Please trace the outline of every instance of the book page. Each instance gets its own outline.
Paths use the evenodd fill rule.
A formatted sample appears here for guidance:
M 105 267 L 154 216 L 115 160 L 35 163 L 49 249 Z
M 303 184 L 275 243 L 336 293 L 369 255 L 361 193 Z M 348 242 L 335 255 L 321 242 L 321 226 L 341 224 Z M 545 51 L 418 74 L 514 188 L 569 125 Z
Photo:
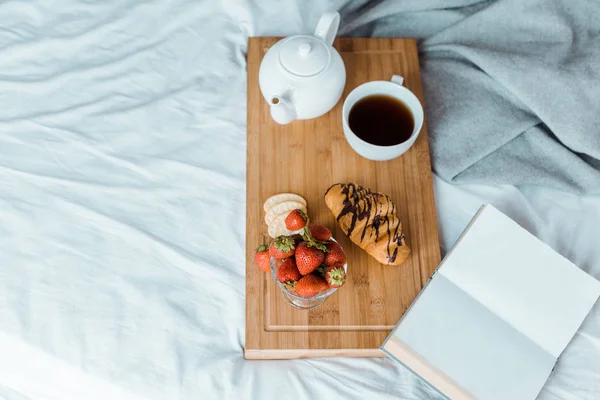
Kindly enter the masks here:
M 490 400 L 506 400 L 535 399 L 550 373 L 555 363 L 554 357 L 491 312 L 439 273 L 433 278 L 408 311 L 382 348 L 451 399 L 461 400 L 473 399 Z
M 536 343 L 555 358 L 559 356 L 573 336 L 600 294 L 600 282 L 591 277 L 546 245 L 499 211 L 489 205 L 484 207 L 444 261 L 438 272 L 479 302 L 485 307 Z

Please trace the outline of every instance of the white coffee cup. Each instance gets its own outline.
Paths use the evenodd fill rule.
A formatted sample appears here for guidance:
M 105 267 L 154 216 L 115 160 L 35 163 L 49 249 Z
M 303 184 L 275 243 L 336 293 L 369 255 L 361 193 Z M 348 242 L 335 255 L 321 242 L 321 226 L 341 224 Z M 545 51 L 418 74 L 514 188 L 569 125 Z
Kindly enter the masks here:
M 346 138 L 351 147 L 361 156 L 370 160 L 381 161 L 389 160 L 398 157 L 406 152 L 415 142 L 419 134 L 423 124 L 424 117 L 423 108 L 419 100 L 412 92 L 402 85 L 404 80 L 401 76 L 393 75 L 391 81 L 374 81 L 363 84 L 355 88 L 346 98 L 343 105 L 342 116 L 343 130 Z M 409 109 L 413 116 L 414 122 L 414 129 L 409 139 L 396 145 L 388 146 L 375 145 L 367 142 L 358 137 L 349 127 L 349 115 L 352 108 L 359 100 L 372 95 L 387 95 L 395 98 L 403 102 Z

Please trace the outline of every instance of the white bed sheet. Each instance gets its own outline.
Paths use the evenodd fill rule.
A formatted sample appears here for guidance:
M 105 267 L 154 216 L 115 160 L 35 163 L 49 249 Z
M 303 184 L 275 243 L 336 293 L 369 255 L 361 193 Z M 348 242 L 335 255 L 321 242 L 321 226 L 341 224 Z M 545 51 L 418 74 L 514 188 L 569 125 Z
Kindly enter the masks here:
M 431 390 L 401 367 L 386 359 L 341 359 L 252 362 L 243 360 L 244 331 L 245 161 L 245 52 L 247 35 L 280 35 L 311 30 L 320 13 L 335 3 L 290 4 L 236 1 L 207 2 L 178 0 L 99 2 L 56 0 L 1 1 L 0 7 L 0 399 L 217 399 L 294 398 L 438 398 Z M 435 179 L 442 247 L 449 249 L 480 205 L 489 201 L 589 273 L 600 279 L 600 197 L 581 197 L 541 188 L 488 187 L 479 185 L 453 186 Z M 541 399 L 596 399 L 600 397 L 600 305 L 596 304 L 542 392 Z

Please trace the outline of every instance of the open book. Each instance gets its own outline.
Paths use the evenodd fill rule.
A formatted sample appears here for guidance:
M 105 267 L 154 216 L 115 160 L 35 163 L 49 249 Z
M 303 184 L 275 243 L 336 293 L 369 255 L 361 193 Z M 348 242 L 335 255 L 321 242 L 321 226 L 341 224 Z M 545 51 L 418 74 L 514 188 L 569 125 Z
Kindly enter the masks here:
M 445 258 L 424 288 L 382 346 L 384 352 L 410 369 L 450 399 L 512 400 L 535 399 L 551 372 L 559 356 L 574 335 L 600 294 L 600 283 L 578 268 L 496 209 L 488 205 L 481 208 L 454 247 Z

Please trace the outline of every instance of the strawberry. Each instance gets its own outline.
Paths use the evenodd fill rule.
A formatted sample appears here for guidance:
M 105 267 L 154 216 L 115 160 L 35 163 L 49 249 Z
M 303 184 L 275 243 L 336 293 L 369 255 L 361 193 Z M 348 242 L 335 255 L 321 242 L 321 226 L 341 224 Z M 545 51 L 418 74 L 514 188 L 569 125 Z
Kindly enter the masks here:
M 303 228 L 307 225 L 308 218 L 304 212 L 300 209 L 296 209 L 291 211 L 285 219 L 285 225 L 288 230 L 295 231 Z
M 336 242 L 331 241 L 326 244 L 327 252 L 324 259 L 324 265 L 330 266 L 334 264 L 341 263 L 342 265 L 346 263 L 346 256 L 341 246 Z
M 290 282 L 294 282 L 302 278 L 295 263 L 293 258 L 288 258 L 280 265 L 276 275 L 277 275 L 277 280 L 282 283 Z
M 330 288 L 338 288 L 344 285 L 346 279 L 346 275 L 343 264 L 338 263 L 332 265 L 328 268 L 326 272 L 325 277 L 327 283 Z
M 296 284 L 295 290 L 297 295 L 307 298 L 313 297 L 320 293 L 329 289 L 326 281 L 320 277 L 314 274 L 310 274 L 301 278 Z
M 315 224 L 309 224 L 308 228 L 313 238 L 318 241 L 326 241 L 330 240 L 332 236 L 331 231 L 327 228 L 323 226 Z
M 293 255 L 295 251 L 295 243 L 292 237 L 282 235 L 275 238 L 271 243 L 269 247 L 269 256 L 280 259 L 287 258 Z
M 261 245 L 256 249 L 255 256 L 255 261 L 260 270 L 264 272 L 269 272 L 270 268 L 270 258 L 268 249 L 268 245 Z
M 321 265 L 325 257 L 325 252 L 317 247 L 321 245 L 310 242 L 302 242 L 297 246 L 295 255 L 296 259 L 296 264 L 300 273 L 303 275 L 306 275 L 312 272 Z

